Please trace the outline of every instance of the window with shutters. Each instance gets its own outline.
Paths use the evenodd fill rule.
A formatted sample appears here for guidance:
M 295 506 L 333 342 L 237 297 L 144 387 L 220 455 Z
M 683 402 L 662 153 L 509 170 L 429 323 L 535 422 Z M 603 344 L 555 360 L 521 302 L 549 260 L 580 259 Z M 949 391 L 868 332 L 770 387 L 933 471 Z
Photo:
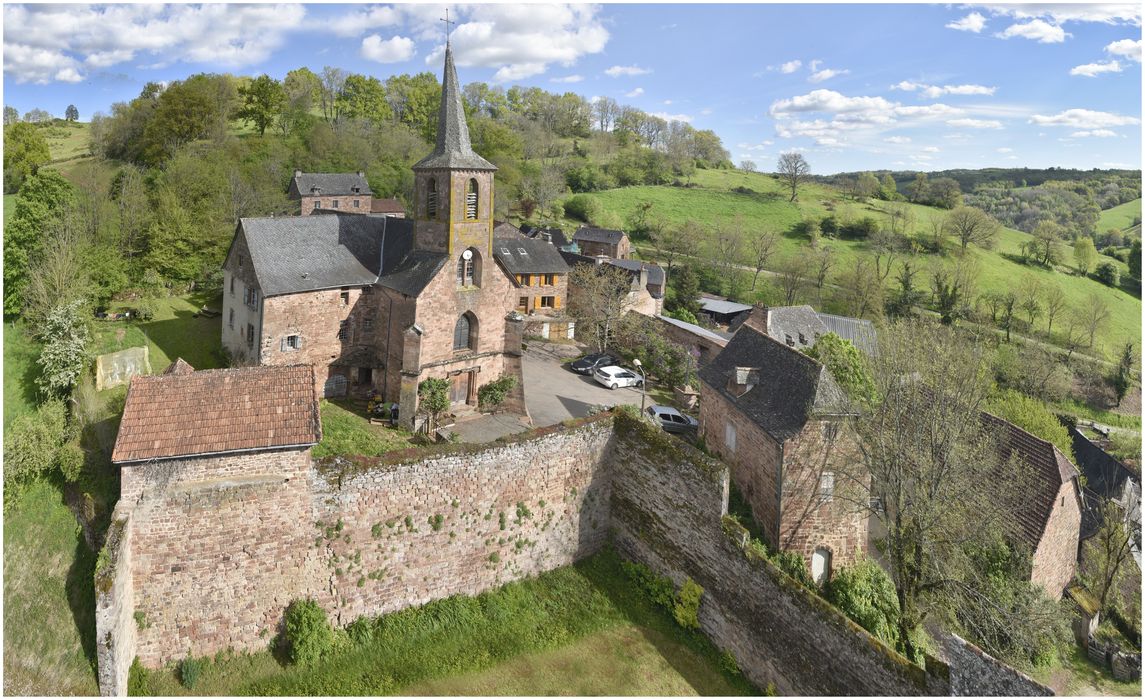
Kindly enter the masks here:
M 523 311 L 527 311 L 528 307 L 528 297 L 526 296 L 519 297 L 518 310 Z
M 438 195 L 436 179 L 430 178 L 427 184 L 426 207 L 426 216 L 429 218 L 436 218 L 438 207 Z
M 471 312 L 467 312 L 459 317 L 455 325 L 454 340 L 453 346 L 454 350 L 472 350 L 476 349 L 477 343 L 477 319 Z
M 554 296 L 541 296 L 540 306 L 543 308 L 554 308 Z
M 470 179 L 467 186 L 466 193 L 466 203 L 465 218 L 468 220 L 476 220 L 478 216 L 478 185 L 476 179 Z

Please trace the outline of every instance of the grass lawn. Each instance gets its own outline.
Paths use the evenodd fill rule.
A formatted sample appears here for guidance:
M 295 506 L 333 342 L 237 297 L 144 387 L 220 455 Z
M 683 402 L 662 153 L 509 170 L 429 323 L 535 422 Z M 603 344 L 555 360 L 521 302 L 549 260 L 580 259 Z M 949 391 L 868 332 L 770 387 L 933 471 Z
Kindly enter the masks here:
M 14 207 L 16 196 L 15 194 L 3 194 L 3 223 L 6 225 L 8 221 L 11 217 L 14 211 Z
M 23 323 L 18 321 L 6 323 L 3 330 L 3 378 L 4 416 L 3 423 L 6 428 L 17 416 L 33 412 L 37 404 L 37 388 L 35 382 L 40 373 L 37 361 L 40 350 L 40 344 L 31 337 Z
M 324 400 L 320 404 L 323 439 L 312 451 L 314 458 L 336 455 L 351 455 L 374 456 L 397 449 L 410 447 L 411 434 L 407 431 L 390 427 L 386 424 L 370 424 L 367 419 L 365 409 L 356 405 L 353 400 L 339 400 L 335 402 Z
M 179 356 L 197 369 L 222 368 L 221 343 L 221 318 L 193 317 L 204 304 L 217 309 L 221 308 L 221 298 L 198 293 L 156 300 L 154 317 L 147 322 L 99 321 L 94 323 L 95 338 L 93 354 L 101 354 L 146 344 L 149 348 L 150 361 L 153 373 L 160 373 Z M 137 301 L 111 304 L 112 312 L 136 307 Z
M 382 617 L 369 628 L 372 633 L 316 667 L 281 666 L 270 652 L 220 657 L 206 666 L 193 690 L 182 688 L 173 670 L 149 673 L 150 693 L 157 695 L 195 694 L 334 695 L 414 694 L 521 695 L 555 694 L 740 695 L 757 692 L 742 676 L 723 670 L 717 649 L 701 634 L 681 630 L 666 611 L 651 604 L 621 570 L 619 557 L 610 549 L 576 564 L 471 597 L 456 596 Z
M 1122 230 L 1132 227 L 1134 218 L 1140 219 L 1142 211 L 1142 200 L 1139 198 L 1102 211 L 1097 224 L 1097 232 L 1103 232 L 1111 228 Z
M 1108 669 L 1100 667 L 1089 660 L 1085 651 L 1076 645 L 1072 645 L 1065 659 L 1052 666 L 1035 668 L 1029 675 L 1038 681 L 1052 688 L 1058 695 L 1073 696 L 1094 696 L 1098 695 L 1111 696 L 1141 697 L 1142 685 L 1140 680 L 1126 683 L 1115 680 Z
M 29 488 L 18 503 L 4 513 L 4 695 L 99 695 L 94 668 L 95 635 L 93 574 L 96 556 L 87 546 L 73 513 L 65 506 L 59 487 L 40 481 Z

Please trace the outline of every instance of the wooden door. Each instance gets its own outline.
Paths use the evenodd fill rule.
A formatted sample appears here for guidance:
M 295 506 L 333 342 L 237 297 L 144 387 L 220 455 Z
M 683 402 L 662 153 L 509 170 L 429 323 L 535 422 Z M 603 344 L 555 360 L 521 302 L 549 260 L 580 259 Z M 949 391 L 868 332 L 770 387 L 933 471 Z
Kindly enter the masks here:
M 450 399 L 452 404 L 461 404 L 466 403 L 469 392 L 469 387 L 471 372 L 463 372 L 452 376 L 451 383 Z

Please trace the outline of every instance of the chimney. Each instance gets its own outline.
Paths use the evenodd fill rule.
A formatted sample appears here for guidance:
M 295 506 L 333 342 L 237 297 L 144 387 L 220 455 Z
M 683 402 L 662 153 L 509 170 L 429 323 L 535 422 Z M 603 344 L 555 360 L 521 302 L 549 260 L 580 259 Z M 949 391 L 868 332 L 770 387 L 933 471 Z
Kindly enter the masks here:
M 298 169 L 297 168 L 294 172 L 294 177 L 297 178 L 301 177 L 302 173 L 302 171 Z
M 362 178 L 364 178 L 364 171 L 359 171 L 361 170 L 357 171 L 357 175 Z
M 743 324 L 752 328 L 764 335 L 768 335 L 768 331 L 769 309 L 764 303 L 756 303 Z
M 759 383 L 759 369 L 750 367 L 736 367 L 734 371 L 729 378 L 726 388 L 728 392 L 737 398 L 745 394 L 753 388 Z
M 552 243 L 552 235 L 549 231 L 545 231 L 543 232 L 542 233 L 542 237 L 545 242 Z

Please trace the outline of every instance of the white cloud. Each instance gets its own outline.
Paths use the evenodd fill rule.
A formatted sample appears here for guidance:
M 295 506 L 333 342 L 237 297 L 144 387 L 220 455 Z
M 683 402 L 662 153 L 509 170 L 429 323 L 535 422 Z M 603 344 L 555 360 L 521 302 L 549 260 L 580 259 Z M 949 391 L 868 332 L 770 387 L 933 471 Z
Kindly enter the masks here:
M 693 120 L 692 116 L 684 114 L 671 114 L 663 112 L 654 112 L 649 114 L 651 116 L 658 117 L 669 122 L 673 121 L 689 123 Z
M 584 80 L 583 76 L 576 74 L 560 77 L 555 77 L 551 79 L 551 82 L 560 83 L 576 83 L 580 82 Z
M 986 22 L 986 18 L 978 12 L 973 12 L 962 19 L 946 24 L 946 28 L 977 33 L 981 32 L 984 27 Z
M 625 97 L 632 98 L 640 96 L 644 94 L 644 90 L 642 87 L 638 87 L 633 90 L 627 93 L 625 93 Z
M 824 69 L 819 71 L 818 71 L 809 76 L 808 81 L 815 83 L 822 82 L 836 76 L 851 73 L 848 69 L 837 70 L 833 69 Z
M 779 66 L 779 70 L 781 73 L 788 74 L 796 72 L 802 65 L 802 61 L 797 59 L 783 63 Z
M 814 72 L 818 70 L 820 65 L 823 64 L 821 60 L 816 59 L 811 61 L 808 66 L 810 71 Z
M 892 136 L 882 139 L 886 142 L 894 144 L 906 144 L 911 142 L 911 138 L 904 136 Z
M 946 85 L 940 86 L 923 84 L 904 80 L 891 86 L 891 90 L 920 91 L 923 96 L 933 99 L 949 94 L 958 95 L 983 95 L 992 96 L 996 91 L 996 87 L 991 87 L 973 84 L 953 85 Z
M 1078 75 L 1088 77 L 1094 77 L 1103 73 L 1118 73 L 1122 71 L 1122 67 L 1118 61 L 1112 59 L 1112 61 L 1101 63 L 1090 63 L 1077 66 L 1070 70 L 1070 75 Z
M 1140 5 L 1126 3 L 1122 4 L 1072 3 L 1055 4 L 1051 3 L 1032 4 L 994 5 L 980 5 L 996 16 L 1009 16 L 1018 19 L 1026 19 L 1041 18 L 1050 20 L 1055 24 L 1063 24 L 1069 22 L 1091 22 L 1115 25 L 1122 24 L 1141 26 L 1141 12 Z
M 1113 113 L 1082 109 L 1069 109 L 1055 115 L 1047 116 L 1034 114 L 1029 123 L 1047 126 L 1061 126 L 1088 130 L 1140 124 L 1140 120 L 1134 117 L 1120 115 Z
M 1142 40 L 1125 39 L 1110 43 L 1105 47 L 1105 51 L 1113 55 L 1128 58 L 1138 63 L 1142 63 Z
M 947 125 L 962 128 L 987 129 L 1002 129 L 1002 122 L 995 120 L 987 120 L 968 118 L 960 118 L 946 121 Z
M 363 39 L 361 46 L 360 55 L 366 59 L 381 63 L 392 63 L 404 61 L 409 59 L 415 54 L 415 43 L 411 38 L 396 36 L 383 41 L 380 36 L 375 34 Z
M 929 146 L 922 148 L 923 151 L 929 153 L 936 153 L 940 152 L 940 148 L 933 146 Z
M 1108 129 L 1096 129 L 1092 130 L 1075 131 L 1069 136 L 1082 138 L 1085 137 L 1096 137 L 1105 138 L 1116 137 L 1117 133 Z
M 1034 19 L 1028 22 L 1012 24 L 1003 31 L 993 35 L 999 38 L 1006 39 L 1014 37 L 1021 37 L 1041 43 L 1062 43 L 1067 36 L 1073 36 L 1067 33 L 1058 25 L 1049 23 L 1040 19 Z
M 623 66 L 617 65 L 609 68 L 604 71 L 609 77 L 634 76 L 651 73 L 651 69 L 646 69 L 635 65 L 629 66 Z
M 670 100 L 665 100 L 664 99 L 663 104 L 667 106 L 672 104 L 673 102 L 673 101 L 669 99 Z
M 402 15 L 398 9 L 388 6 L 373 6 L 365 9 L 355 11 L 341 16 L 326 20 L 318 28 L 340 36 L 350 37 L 359 36 L 373 29 L 384 27 L 397 26 L 402 23 Z
M 516 81 L 544 73 L 552 63 L 571 68 L 581 56 L 602 52 L 610 36 L 599 18 L 599 5 L 543 4 L 518 5 L 500 4 L 475 4 L 457 8 L 459 23 L 450 35 L 456 66 L 498 68 L 493 77 L 494 82 Z M 420 39 L 439 42 L 425 59 L 427 65 L 440 66 L 445 47 L 441 42 L 443 7 L 438 5 L 409 4 L 400 6 L 415 36 Z
M 83 67 L 102 69 L 135 59 L 142 53 L 160 60 L 148 62 L 169 65 L 179 61 L 235 68 L 262 62 L 285 43 L 288 32 L 301 28 L 306 12 L 304 6 L 291 4 L 225 5 L 117 5 L 5 5 L 3 9 L 5 72 L 18 83 L 77 82 L 85 77 Z

